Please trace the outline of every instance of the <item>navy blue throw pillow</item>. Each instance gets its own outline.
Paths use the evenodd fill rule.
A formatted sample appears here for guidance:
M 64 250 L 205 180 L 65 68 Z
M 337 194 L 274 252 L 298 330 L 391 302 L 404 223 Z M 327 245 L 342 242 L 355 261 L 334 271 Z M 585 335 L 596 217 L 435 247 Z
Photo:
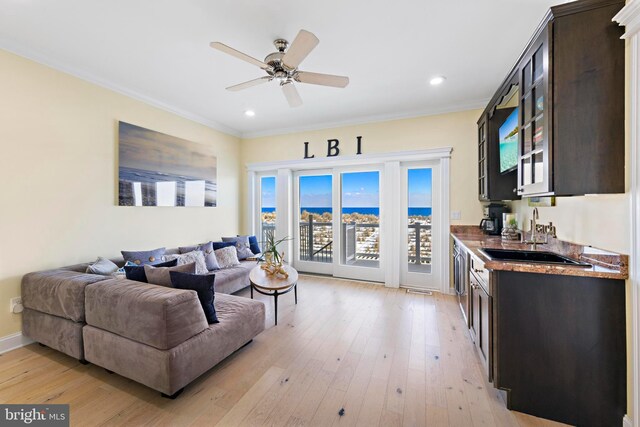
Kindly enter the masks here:
M 235 242 L 217 242 L 213 241 L 212 244 L 214 251 L 217 250 L 227 247 L 233 246 L 234 248 L 235 246 Z
M 247 236 L 248 238 L 249 243 L 251 252 L 255 255 L 259 254 L 261 253 L 261 249 L 260 247 L 256 236 Z M 242 237 L 244 236 L 238 235 L 238 237 Z
M 148 281 L 144 269 L 144 265 L 134 266 L 124 266 L 125 274 L 127 279 L 147 283 Z M 176 267 L 178 259 L 173 260 L 164 262 L 152 265 L 155 267 Z
M 178 289 L 195 290 L 197 293 L 206 318 L 209 324 L 215 323 L 219 323 L 214 306 L 214 284 L 215 276 L 214 274 L 202 275 L 170 271 L 170 276 L 173 287 Z

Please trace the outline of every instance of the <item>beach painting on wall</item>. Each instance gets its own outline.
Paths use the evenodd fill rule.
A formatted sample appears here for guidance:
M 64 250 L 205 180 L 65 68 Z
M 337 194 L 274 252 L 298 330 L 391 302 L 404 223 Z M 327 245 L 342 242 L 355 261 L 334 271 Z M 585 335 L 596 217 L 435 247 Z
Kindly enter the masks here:
M 215 207 L 217 203 L 217 157 L 212 147 L 182 139 L 120 121 L 119 126 L 119 180 L 118 205 L 123 206 L 170 206 Z

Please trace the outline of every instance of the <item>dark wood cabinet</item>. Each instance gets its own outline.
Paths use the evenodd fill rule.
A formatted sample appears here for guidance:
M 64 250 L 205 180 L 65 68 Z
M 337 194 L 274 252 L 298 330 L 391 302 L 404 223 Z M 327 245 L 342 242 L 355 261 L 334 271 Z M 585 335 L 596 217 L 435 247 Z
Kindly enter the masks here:
M 486 160 L 484 166 L 485 191 L 479 193 L 480 200 L 501 200 L 514 199 L 497 188 L 504 184 L 513 185 L 518 196 L 567 196 L 624 192 L 625 161 L 624 122 L 624 41 L 620 40 L 623 30 L 610 20 L 624 5 L 624 1 L 600 0 L 580 0 L 551 8 L 536 31 L 513 68 L 488 105 L 478 122 L 479 133 L 482 126 L 486 136 L 483 148 Z M 499 136 L 491 134 L 502 125 L 500 116 L 495 116 L 505 94 L 514 83 L 518 85 L 518 155 L 517 176 L 499 174 L 499 160 L 492 161 L 492 153 L 499 159 Z
M 516 200 L 520 198 L 516 191 L 517 185 L 517 170 L 512 170 L 505 173 L 501 173 L 499 145 L 499 128 L 517 106 L 517 99 L 514 106 L 510 106 L 510 100 L 516 96 L 514 92 L 518 85 L 517 74 L 513 73 L 510 79 L 505 82 L 495 96 L 492 108 L 485 111 L 478 121 L 478 164 L 479 200 L 484 202 L 508 200 Z
M 488 168 L 487 147 L 487 122 L 486 117 L 482 116 L 478 123 L 478 192 L 480 201 L 489 201 L 491 200 L 488 187 L 488 182 L 487 172 Z
M 518 159 L 518 194 L 524 195 L 547 194 L 553 190 L 552 181 L 553 159 L 551 155 L 551 142 L 548 136 L 549 122 L 548 118 L 549 108 L 548 104 L 549 86 L 549 50 L 548 27 L 544 26 L 542 31 L 525 53 L 517 69 L 520 82 L 519 89 L 519 136 Z
M 573 425 L 586 426 L 620 426 L 626 410 L 626 387 L 625 280 L 502 271 L 494 271 L 492 275 L 494 330 L 494 386 L 506 391 L 507 405 L 510 409 Z
M 479 285 L 477 279 L 472 275 L 470 275 L 470 295 L 471 309 L 469 326 L 471 338 L 477 345 L 480 334 L 480 298 L 478 288 Z
M 455 239 L 453 241 L 453 258 L 454 272 L 453 276 L 454 282 L 454 287 L 462 313 L 467 324 L 469 326 L 470 319 L 469 315 L 470 311 L 469 304 L 469 280 L 468 259 L 468 255 L 465 248 Z
M 470 335 L 475 344 L 489 381 L 492 381 L 492 299 L 489 293 L 488 271 L 484 269 L 484 265 L 476 258 L 472 256 L 470 265 L 469 280 L 470 284 L 469 289 L 470 306 L 469 323 Z

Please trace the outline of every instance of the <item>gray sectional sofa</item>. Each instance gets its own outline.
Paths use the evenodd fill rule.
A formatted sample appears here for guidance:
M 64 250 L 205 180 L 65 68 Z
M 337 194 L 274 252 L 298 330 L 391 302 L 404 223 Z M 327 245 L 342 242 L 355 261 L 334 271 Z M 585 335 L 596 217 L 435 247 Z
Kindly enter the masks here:
M 22 279 L 23 321 L 23 334 L 40 343 L 69 355 L 85 363 L 90 362 L 155 389 L 169 397 L 175 397 L 186 385 L 247 343 L 264 330 L 265 320 L 265 308 L 263 303 L 231 294 L 249 285 L 249 272 L 255 265 L 255 261 L 242 261 L 240 266 L 215 271 L 215 307 L 220 323 L 208 325 L 196 292 L 165 287 L 118 278 L 84 273 L 89 264 L 81 264 L 48 271 L 29 273 Z M 113 259 L 120 266 L 124 264 L 123 259 Z M 168 255 L 178 250 L 167 250 Z

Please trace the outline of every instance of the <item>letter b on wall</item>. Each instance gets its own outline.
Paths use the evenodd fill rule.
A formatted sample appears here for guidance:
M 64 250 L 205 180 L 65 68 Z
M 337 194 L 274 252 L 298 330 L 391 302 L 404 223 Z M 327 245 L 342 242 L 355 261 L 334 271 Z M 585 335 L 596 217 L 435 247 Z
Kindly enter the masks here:
M 339 147 L 339 140 L 337 139 L 331 139 L 327 140 L 327 157 L 334 157 L 339 155 L 340 151 L 338 145 Z

